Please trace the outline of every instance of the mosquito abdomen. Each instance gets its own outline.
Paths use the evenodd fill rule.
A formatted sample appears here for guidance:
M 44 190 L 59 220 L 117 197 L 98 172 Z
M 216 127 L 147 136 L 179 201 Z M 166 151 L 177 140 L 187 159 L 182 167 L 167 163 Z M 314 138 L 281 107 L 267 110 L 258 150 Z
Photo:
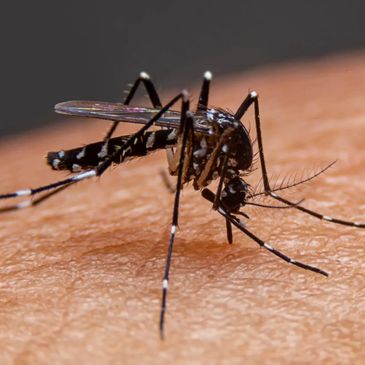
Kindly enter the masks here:
M 84 170 L 95 168 L 98 164 L 102 162 L 125 144 L 134 135 L 126 135 L 121 137 L 111 138 L 108 142 L 102 141 L 86 145 L 83 147 L 67 150 L 63 150 L 55 152 L 49 152 L 47 155 L 47 163 L 55 170 L 68 170 L 72 172 L 78 172 Z M 155 131 L 147 132 L 139 139 L 133 142 L 130 147 L 126 150 L 125 159 L 144 156 L 153 151 L 170 147 L 176 144 L 175 129 L 164 129 Z M 120 163 L 119 156 L 113 163 Z

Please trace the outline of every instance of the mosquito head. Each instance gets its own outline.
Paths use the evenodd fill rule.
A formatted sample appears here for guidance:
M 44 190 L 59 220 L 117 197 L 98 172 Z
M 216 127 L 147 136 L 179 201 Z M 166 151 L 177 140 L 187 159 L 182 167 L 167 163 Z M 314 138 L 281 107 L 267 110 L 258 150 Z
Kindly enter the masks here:
M 235 176 L 226 183 L 224 188 L 222 191 L 222 196 L 221 200 L 224 207 L 231 213 L 235 213 L 239 211 L 239 210 L 244 204 L 246 200 L 246 196 L 248 192 L 249 185 L 242 179 L 239 176 Z

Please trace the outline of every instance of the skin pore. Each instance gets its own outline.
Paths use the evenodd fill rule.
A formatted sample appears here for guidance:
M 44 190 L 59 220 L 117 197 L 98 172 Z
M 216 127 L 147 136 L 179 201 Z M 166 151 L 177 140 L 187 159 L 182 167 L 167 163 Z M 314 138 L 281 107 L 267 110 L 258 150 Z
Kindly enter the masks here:
M 259 247 L 241 232 L 234 229 L 234 244 L 227 245 L 224 219 L 190 186 L 185 187 L 181 196 L 180 216 L 171 268 L 164 341 L 160 340 L 158 330 L 162 278 L 169 235 L 173 198 L 162 182 L 159 169 L 167 167 L 165 154 L 160 152 L 113 168 L 100 179 L 83 182 L 66 190 L 38 207 L 1 215 L 0 316 L 0 363 L 85 364 L 192 364 L 207 363 L 228 364 L 359 363 L 364 358 L 365 292 L 364 283 L 365 231 L 324 222 L 291 209 L 277 210 L 249 207 L 243 209 L 250 217 L 246 227 L 268 243 L 293 258 L 318 267 L 330 273 L 328 278 L 291 266 Z M 365 55 L 358 54 L 267 68 L 233 76 L 213 78 L 210 104 L 235 110 L 250 90 L 259 92 L 264 147 L 270 182 L 305 177 L 336 159 L 336 164 L 327 172 L 309 183 L 281 194 L 295 201 L 304 199 L 304 206 L 330 216 L 365 222 L 365 151 L 363 139 L 365 128 Z M 1 192 L 36 186 L 63 178 L 67 174 L 50 171 L 42 159 L 47 151 L 75 147 L 101 139 L 109 124 L 103 121 L 75 120 L 54 127 L 2 141 L 0 148 L 2 159 Z M 251 110 L 242 120 L 255 138 L 254 117 Z M 136 129 L 132 126 L 122 124 L 115 135 L 130 133 Z M 246 179 L 253 187 L 260 179 L 259 169 Z M 264 198 L 261 203 L 279 205 L 276 201 Z M 163 100 L 168 100 L 172 95 L 165 94 Z

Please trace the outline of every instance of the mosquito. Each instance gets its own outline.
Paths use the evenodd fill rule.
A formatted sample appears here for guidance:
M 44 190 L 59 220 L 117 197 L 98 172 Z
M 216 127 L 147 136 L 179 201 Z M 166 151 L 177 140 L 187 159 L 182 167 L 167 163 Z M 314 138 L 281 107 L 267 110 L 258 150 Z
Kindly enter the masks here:
M 115 103 L 92 101 L 69 101 L 55 105 L 55 111 L 62 114 L 103 119 L 113 122 L 106 135 L 102 141 L 74 149 L 47 153 L 47 161 L 53 170 L 68 170 L 74 174 L 69 178 L 36 188 L 19 190 L 11 193 L 0 195 L 0 199 L 30 196 L 31 198 L 20 203 L 1 208 L 0 212 L 16 210 L 37 205 L 59 192 L 81 181 L 100 176 L 113 164 L 119 164 L 134 157 L 143 156 L 160 149 L 166 149 L 169 173 L 173 176 L 177 176 L 170 234 L 162 283 L 162 295 L 159 326 L 160 335 L 163 340 L 170 269 L 179 214 L 180 194 L 184 185 L 191 181 L 195 190 L 200 191 L 203 198 L 207 199 L 215 210 L 224 217 L 226 223 L 227 241 L 233 243 L 232 225 L 237 228 L 264 249 L 290 264 L 328 277 L 327 272 L 289 257 L 262 240 L 250 231 L 238 216 L 249 218 L 247 214 L 240 209 L 247 205 L 256 205 L 268 208 L 293 208 L 319 219 L 337 224 L 361 228 L 365 228 L 365 224 L 330 217 L 306 208 L 299 203 L 281 197 L 277 192 L 308 181 L 324 172 L 331 164 L 317 173 L 304 180 L 276 188 L 271 188 L 265 162 L 260 117 L 258 95 L 255 91 L 250 92 L 234 114 L 222 109 L 208 107 L 209 92 L 212 75 L 210 71 L 205 72 L 197 106 L 194 112 L 190 110 L 190 95 L 185 89 L 163 106 L 154 85 L 147 73 L 141 72 L 128 93 L 123 103 Z M 254 109 L 256 136 L 263 186 L 263 192 L 253 192 L 245 178 L 252 171 L 254 163 L 253 145 L 248 131 L 241 120 L 251 105 Z M 143 84 L 152 104 L 152 108 L 129 106 L 137 90 Z M 118 137 L 112 137 L 120 122 L 142 124 L 141 128 L 135 133 Z M 257 195 L 263 195 L 280 202 L 280 205 L 265 205 L 252 202 Z M 215 193 L 206 187 L 214 180 L 219 180 Z M 172 109 L 179 102 L 181 106 L 179 112 Z M 161 128 L 157 130 L 150 130 L 153 125 Z

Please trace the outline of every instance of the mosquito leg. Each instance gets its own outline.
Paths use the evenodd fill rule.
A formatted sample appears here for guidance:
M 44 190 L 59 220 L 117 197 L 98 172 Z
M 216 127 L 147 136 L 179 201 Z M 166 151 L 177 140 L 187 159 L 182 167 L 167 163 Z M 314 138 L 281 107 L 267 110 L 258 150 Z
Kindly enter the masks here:
M 129 105 L 142 81 L 147 92 L 153 107 L 158 108 L 163 108 L 159 97 L 155 87 L 149 76 L 146 72 L 141 72 L 139 76 L 134 83 L 132 87 L 129 91 L 123 103 L 125 105 Z M 105 145 L 104 146 L 104 150 L 107 150 L 108 141 L 109 141 L 117 127 L 119 123 L 118 121 L 114 121 L 104 138 Z
M 220 179 L 218 185 L 217 190 L 213 204 L 213 209 L 217 210 L 218 208 L 221 204 L 220 202 L 222 189 L 225 175 L 227 167 L 228 155 L 225 155 L 223 162 Z M 226 228 L 227 240 L 229 244 L 233 244 L 233 239 L 232 226 L 229 220 L 226 217 Z
M 218 204 L 220 204 L 220 200 L 221 194 L 224 178 L 224 173 L 226 169 L 227 165 L 228 157 L 227 155 L 225 159 L 224 158 L 224 163 L 221 177 L 217 191 L 217 193 L 214 201 L 213 206 L 214 209 L 218 209 Z M 233 239 L 232 226 L 229 220 L 227 218 L 226 221 L 226 228 L 227 240 L 229 244 L 233 244 Z
M 259 245 L 278 257 L 283 260 L 291 264 L 306 270 L 308 270 L 328 277 L 328 273 L 318 268 L 301 262 L 293 259 L 274 248 L 270 245 L 266 243 L 249 231 L 241 224 L 236 219 L 232 219 L 232 217 L 228 216 L 231 223 L 241 230 L 244 233 Z M 224 216 L 227 217 L 227 212 L 221 209 L 217 210 Z
M 215 199 L 213 205 L 213 209 L 217 210 L 220 203 L 222 190 L 225 176 L 227 168 L 228 155 L 225 155 L 223 161 L 222 166 L 221 173 L 217 189 L 215 196 Z
M 90 178 L 97 176 L 95 170 L 89 170 L 73 176 L 69 178 L 62 180 L 36 188 L 32 188 L 19 190 L 11 193 L 5 194 L 0 194 L 0 199 L 7 199 L 19 197 L 32 196 L 36 195 L 43 192 L 50 191 L 55 189 L 59 189 L 58 191 L 62 190 L 58 188 L 69 186 L 68 185 Z M 27 207 L 32 205 L 31 202 L 24 202 L 19 204 L 17 208 L 5 207 L 4 209 L 5 211 L 18 209 Z M 49 197 L 54 194 L 48 194 Z
M 3 207 L 0 208 L 0 213 L 3 213 L 22 209 L 30 207 L 33 207 L 38 205 L 52 196 L 64 190 L 75 183 L 76 182 L 66 185 L 62 186 L 43 195 L 36 199 L 32 200 L 28 200 L 21 202 L 21 203 Z
M 201 174 L 197 183 L 197 186 L 202 186 L 209 177 L 213 169 L 216 165 L 217 158 L 223 153 L 225 154 L 223 161 L 222 168 L 220 174 L 220 178 L 217 190 L 213 204 L 213 209 L 217 209 L 220 204 L 221 193 L 223 185 L 225 175 L 227 167 L 228 157 L 229 157 L 227 153 L 229 148 L 228 146 L 233 140 L 232 136 L 235 132 L 235 128 L 227 128 L 223 133 L 220 138 L 220 139 L 205 166 Z M 231 245 L 233 242 L 232 227 L 230 226 L 230 222 L 226 219 L 227 236 L 227 240 Z M 229 141 L 230 137 L 232 141 Z M 225 148 L 227 151 L 224 152 Z
M 227 167 L 228 156 L 226 155 L 223 161 L 223 164 L 219 181 L 217 191 L 214 198 L 212 202 L 213 204 L 213 209 L 217 210 L 221 204 L 220 201 L 224 179 L 225 174 Z M 232 227 L 231 223 L 227 218 L 226 220 L 226 225 L 227 239 L 228 243 L 232 244 L 233 242 L 233 238 Z
M 271 190 L 269 183 L 267 171 L 264 157 L 262 137 L 259 108 L 258 97 L 257 92 L 251 92 L 246 98 L 241 105 L 234 116 L 239 119 L 243 116 L 252 103 L 254 103 L 255 113 L 255 122 L 257 135 L 257 139 L 259 151 L 261 166 L 262 175 L 264 187 L 265 194 L 294 208 L 319 219 L 337 224 L 361 228 L 365 228 L 365 223 L 355 222 L 345 220 L 331 217 L 326 215 L 321 214 L 312 210 L 305 208 L 300 205 L 288 200 L 281 197 L 277 194 Z
M 206 181 L 211 173 L 213 168 L 215 167 L 218 156 L 222 154 L 222 151 L 225 155 L 222 167 L 220 174 L 220 178 L 218 186 L 215 200 L 213 203 L 213 209 L 217 209 L 220 204 L 221 193 L 222 189 L 227 166 L 228 158 L 228 154 L 223 150 L 225 149 L 229 150 L 228 146 L 233 140 L 232 136 L 236 130 L 233 128 L 227 128 L 223 133 L 220 138 L 220 139 L 205 166 L 201 174 L 197 183 L 197 186 L 201 186 L 204 185 L 204 181 Z M 226 220 L 227 240 L 231 245 L 233 242 L 232 228 L 230 222 Z M 231 138 L 231 141 L 228 140 Z
M 162 108 L 162 104 L 159 97 L 155 87 L 150 77 L 147 73 L 142 71 L 130 90 L 127 96 L 124 101 L 125 106 L 126 105 L 130 105 L 129 104 L 133 98 L 141 82 L 143 83 L 147 92 L 151 102 L 154 108 Z
M 177 178 L 175 196 L 170 237 L 166 259 L 165 268 L 162 283 L 162 296 L 160 318 L 159 327 L 161 340 L 164 338 L 164 327 L 166 308 L 168 284 L 169 284 L 169 275 L 172 255 L 176 230 L 178 223 L 178 219 L 180 195 L 182 189 L 185 157 L 185 152 L 188 141 L 188 136 L 193 127 L 193 117 L 189 110 L 189 101 L 188 96 L 186 93 L 183 98 L 181 117 L 181 129 L 182 137 Z
M 361 228 L 365 228 L 365 223 L 350 221 L 345 220 L 331 217 L 326 215 L 323 215 L 315 211 L 306 208 L 300 205 L 293 203 L 293 202 L 283 198 L 273 192 L 268 192 L 271 197 L 305 213 L 317 218 L 321 220 L 325 220 L 325 221 L 337 224 L 354 227 Z
M 201 90 L 197 107 L 197 111 L 206 111 L 207 109 L 208 104 L 209 94 L 210 83 L 212 78 L 212 74 L 210 71 L 206 71 L 204 74 L 203 78 L 203 82 Z
M 122 145 L 120 149 L 116 150 L 94 169 L 79 173 L 66 179 L 32 189 L 24 189 L 6 194 L 0 194 L 0 199 L 5 199 L 29 196 L 33 196 L 43 192 L 49 191 L 85 180 L 91 178 L 102 175 L 112 164 L 116 160 L 123 162 L 132 146 L 137 142 L 158 119 L 178 101 L 183 98 L 187 98 L 187 92 L 183 91 L 176 96 L 155 114 L 153 118 L 138 131 L 130 136 L 130 138 Z M 31 205 L 31 203 L 24 202 L 23 205 L 27 204 Z M 48 196 L 54 195 L 52 193 Z
M 245 228 L 238 218 L 233 215 L 229 213 L 221 206 L 218 208 L 218 212 L 240 230 L 260 246 L 286 262 L 306 270 L 308 270 L 328 277 L 328 273 L 316 267 L 302 263 L 302 262 L 295 260 L 284 254 L 280 251 L 274 248 L 262 240 Z M 204 189 L 201 195 L 209 201 L 214 202 L 215 198 L 215 194 L 208 189 Z
M 197 108 L 197 112 L 202 111 L 206 111 L 208 103 L 210 83 L 212 78 L 212 74 L 210 71 L 206 71 L 203 76 L 203 81 L 201 89 L 198 103 Z M 167 148 L 166 151 L 168 166 L 170 174 L 175 176 L 177 172 L 178 160 L 178 156 L 173 148 Z
M 269 194 L 271 190 L 269 183 L 267 171 L 265 161 L 263 147 L 261 127 L 259 108 L 258 98 L 258 94 L 253 90 L 245 99 L 242 103 L 238 109 L 235 114 L 235 118 L 239 120 L 241 119 L 251 105 L 254 104 L 256 135 L 257 133 L 257 140 L 259 151 L 262 175 L 265 193 Z

